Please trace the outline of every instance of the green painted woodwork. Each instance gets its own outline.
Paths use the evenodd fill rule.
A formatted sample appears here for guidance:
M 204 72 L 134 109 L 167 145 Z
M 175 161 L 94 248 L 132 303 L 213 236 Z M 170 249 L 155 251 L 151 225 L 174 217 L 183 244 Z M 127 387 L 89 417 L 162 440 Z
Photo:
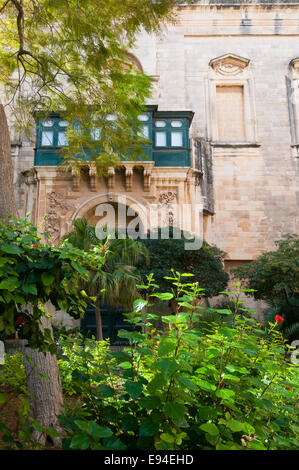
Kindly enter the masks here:
M 139 116 L 144 128 L 143 136 L 152 141 L 152 145 L 144 145 L 144 151 L 147 159 L 155 162 L 155 166 L 161 166 L 165 167 L 172 166 L 186 167 L 190 166 L 190 150 L 189 129 L 194 113 L 187 111 L 158 111 L 158 106 L 147 106 L 147 111 Z M 60 118 L 59 114 L 52 113 L 50 117 L 44 120 L 38 119 L 36 129 L 35 166 L 56 166 L 60 164 L 62 159 L 58 152 L 62 145 L 67 145 L 65 137 L 65 131 L 67 123 Z
M 102 323 L 103 339 L 110 339 L 110 344 L 114 346 L 124 346 L 128 344 L 127 340 L 123 338 L 118 338 L 118 331 L 121 329 L 130 330 L 132 329 L 132 325 L 125 321 L 122 308 L 114 308 L 106 304 L 101 304 L 101 313 Z M 95 310 L 93 305 L 89 305 L 86 310 L 85 314 L 81 322 L 81 331 L 84 336 L 89 337 L 96 336 L 96 325 Z

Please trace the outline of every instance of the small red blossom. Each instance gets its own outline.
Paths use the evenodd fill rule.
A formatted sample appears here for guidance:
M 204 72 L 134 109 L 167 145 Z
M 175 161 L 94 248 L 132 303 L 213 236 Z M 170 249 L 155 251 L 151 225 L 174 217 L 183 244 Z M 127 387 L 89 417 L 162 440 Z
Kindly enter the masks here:
M 283 336 L 281 334 L 281 339 L 283 339 Z
M 290 390 L 290 387 L 285 387 L 286 390 Z
M 26 323 L 26 321 L 22 316 L 18 316 L 20 317 L 17 317 L 16 321 L 16 325 L 21 325 Z
M 69 336 L 73 336 L 73 334 L 69 334 Z
M 261 325 L 259 326 L 264 327 L 264 324 L 262 323 L 259 324 Z
M 30 247 L 37 248 L 40 246 L 35 244 Z
M 283 322 L 284 320 L 284 318 L 280 317 L 282 316 L 276 315 L 275 318 L 276 322 L 279 323 Z

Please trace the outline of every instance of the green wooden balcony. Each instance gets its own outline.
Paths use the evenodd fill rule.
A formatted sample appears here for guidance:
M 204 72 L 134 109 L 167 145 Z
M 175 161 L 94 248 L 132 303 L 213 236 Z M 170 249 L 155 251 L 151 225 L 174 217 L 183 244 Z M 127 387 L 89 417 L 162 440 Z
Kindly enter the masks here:
M 151 141 L 153 145 L 144 145 L 144 152 L 148 160 L 154 162 L 155 166 L 170 167 L 190 167 L 190 147 L 189 130 L 193 117 L 194 113 L 190 111 L 158 111 L 158 106 L 148 106 L 146 112 L 138 117 L 143 126 L 142 135 L 147 139 Z M 36 133 L 35 166 L 56 166 L 60 164 L 62 159 L 58 152 L 60 148 L 67 145 L 66 137 L 65 133 L 68 125 L 59 115 L 53 113 L 48 119 L 36 121 Z

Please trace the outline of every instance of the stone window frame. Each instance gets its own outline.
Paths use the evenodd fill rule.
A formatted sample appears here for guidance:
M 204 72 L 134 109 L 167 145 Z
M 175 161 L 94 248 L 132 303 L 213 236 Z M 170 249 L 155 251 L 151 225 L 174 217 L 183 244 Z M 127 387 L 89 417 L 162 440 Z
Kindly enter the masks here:
M 260 146 L 257 137 L 257 125 L 255 103 L 254 83 L 250 67 L 249 66 L 250 60 L 233 54 L 226 54 L 210 61 L 209 66 L 209 70 L 206 82 L 206 95 L 207 125 L 207 137 L 213 147 L 222 148 L 238 149 L 243 148 L 255 148 Z M 245 129 L 246 139 L 243 141 L 220 141 L 218 137 L 217 108 L 216 110 L 216 94 L 217 86 L 242 86 L 244 95 Z
M 286 77 L 287 83 L 287 88 L 288 98 L 290 117 L 291 143 L 292 153 L 295 157 L 299 158 L 299 57 L 298 57 L 290 61 L 289 68 L 289 76 Z

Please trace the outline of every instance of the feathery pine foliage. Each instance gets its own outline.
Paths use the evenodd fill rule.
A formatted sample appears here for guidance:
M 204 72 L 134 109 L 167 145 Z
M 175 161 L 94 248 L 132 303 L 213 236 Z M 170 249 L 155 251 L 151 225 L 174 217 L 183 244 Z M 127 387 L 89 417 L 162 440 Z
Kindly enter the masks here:
M 93 155 L 100 172 L 120 160 L 120 155 L 130 155 L 131 159 L 141 154 L 140 144 L 145 141 L 138 134 L 140 127 L 137 117 L 143 110 L 144 101 L 150 94 L 151 83 L 149 78 L 136 67 L 127 51 L 134 46 L 137 35 L 143 30 L 150 33 L 158 30 L 162 22 L 173 20 L 175 15 L 174 6 L 181 2 L 173 0 L 161 0 L 157 3 L 150 0 L 43 0 L 2 0 L 0 7 L 0 64 L 1 72 L 0 81 L 4 87 L 10 111 L 17 119 L 19 131 L 30 130 L 33 114 L 38 111 L 46 117 L 51 112 L 61 112 L 64 119 L 68 120 L 70 124 L 67 134 L 69 145 L 61 151 L 67 163 L 77 163 Z M 106 119 L 112 114 L 118 118 L 115 122 Z M 92 138 L 93 130 L 97 138 Z

